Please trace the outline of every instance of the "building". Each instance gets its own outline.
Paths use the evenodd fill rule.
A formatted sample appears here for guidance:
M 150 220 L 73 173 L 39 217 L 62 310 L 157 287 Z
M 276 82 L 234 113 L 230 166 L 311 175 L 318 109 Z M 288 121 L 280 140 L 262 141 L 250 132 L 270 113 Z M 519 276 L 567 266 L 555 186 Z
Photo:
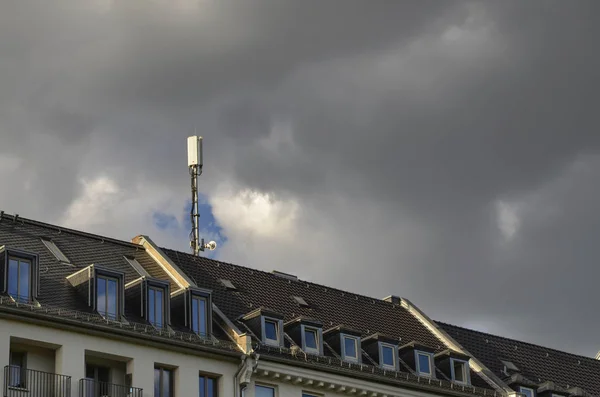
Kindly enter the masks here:
M 109 397 L 212 397 L 221 396 L 244 397 L 340 396 L 365 397 L 487 396 L 564 397 L 600 397 L 600 361 L 436 322 L 407 300 L 393 296 L 380 300 L 300 280 L 292 275 L 276 272 L 265 272 L 158 247 L 148 236 L 137 236 L 129 242 L 98 236 L 1 213 L 0 220 L 0 357 L 3 396 Z

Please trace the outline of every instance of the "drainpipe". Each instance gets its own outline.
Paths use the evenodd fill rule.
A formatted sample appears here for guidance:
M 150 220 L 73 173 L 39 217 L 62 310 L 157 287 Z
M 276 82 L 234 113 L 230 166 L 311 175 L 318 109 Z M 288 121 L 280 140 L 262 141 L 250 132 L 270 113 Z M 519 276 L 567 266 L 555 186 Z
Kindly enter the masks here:
M 258 365 L 258 362 L 260 355 L 253 352 L 243 355 L 241 359 L 241 362 L 234 376 L 234 397 L 243 397 L 244 393 L 243 392 L 250 383 L 252 374 L 255 370 Z

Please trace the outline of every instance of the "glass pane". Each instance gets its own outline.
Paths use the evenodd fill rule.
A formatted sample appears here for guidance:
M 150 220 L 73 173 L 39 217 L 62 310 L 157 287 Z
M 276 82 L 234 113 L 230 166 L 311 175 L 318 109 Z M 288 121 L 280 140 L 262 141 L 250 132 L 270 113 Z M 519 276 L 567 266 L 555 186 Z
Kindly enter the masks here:
M 97 310 L 100 314 L 105 315 L 106 315 L 106 279 L 102 278 L 98 278 L 97 281 Z
M 199 314 L 200 330 L 200 334 L 202 335 L 206 335 L 207 333 L 207 326 L 206 305 L 206 300 L 201 299 L 199 302 L 200 313 Z
M 19 297 L 19 300 L 26 301 L 30 300 L 29 299 L 30 288 L 29 290 L 30 283 L 30 263 L 23 261 L 19 261 L 19 289 L 18 293 Z
M 163 369 L 162 390 L 163 393 L 161 397 L 171 397 L 171 387 L 170 389 L 171 383 L 171 371 L 169 370 Z
M 388 346 L 383 346 L 382 349 L 382 362 L 384 365 L 391 366 L 395 366 L 395 364 L 394 349 Z
M 116 319 L 118 311 L 117 310 L 117 280 L 107 280 L 107 317 L 112 319 Z
M 311 349 L 318 349 L 317 342 L 317 332 L 314 330 L 306 330 L 305 333 L 305 347 Z
M 275 393 L 273 388 L 264 386 L 256 385 L 255 388 L 255 397 L 274 397 Z
M 160 397 L 160 380 L 161 370 L 157 368 L 155 368 L 154 371 L 154 397 Z
M 199 327 L 198 310 L 198 299 L 192 299 L 192 330 L 196 333 L 200 332 L 199 331 Z
M 454 361 L 453 363 L 454 371 L 454 380 L 460 382 L 465 382 L 464 365 L 464 363 L 458 361 Z
M 344 340 L 344 346 L 345 350 L 344 351 L 345 357 L 353 358 L 357 358 L 357 354 L 356 339 L 352 338 L 345 337 Z
M 431 373 L 430 366 L 430 356 L 425 354 L 418 354 L 419 372 L 422 373 L 429 374 Z
M 162 328 L 163 324 L 163 292 L 160 290 L 156 290 L 155 293 L 155 303 L 154 301 L 155 309 L 155 326 L 159 328 Z
M 18 261 L 10 259 L 9 263 L 8 276 L 8 293 L 15 298 L 18 298 Z
M 199 397 L 207 397 L 206 394 L 206 378 L 201 376 L 199 378 Z
M 155 307 L 154 302 L 155 298 L 155 294 L 154 290 L 150 288 L 148 291 L 148 321 L 152 324 L 156 323 L 155 322 Z
M 207 378 L 207 396 L 205 397 L 215 397 L 214 388 L 214 379 L 210 378 Z
M 277 329 L 277 325 L 274 321 L 266 320 L 265 323 L 265 338 L 269 340 L 273 340 L 276 341 L 278 340 Z
M 526 397 L 534 397 L 533 394 L 532 390 L 527 388 L 521 388 L 520 391 L 521 393 L 525 394 Z

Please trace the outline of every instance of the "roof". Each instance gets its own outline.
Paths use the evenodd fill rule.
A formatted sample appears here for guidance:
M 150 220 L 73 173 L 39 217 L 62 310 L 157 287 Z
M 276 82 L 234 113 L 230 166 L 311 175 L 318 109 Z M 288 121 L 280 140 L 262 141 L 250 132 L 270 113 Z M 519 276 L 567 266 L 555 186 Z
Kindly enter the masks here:
M 592 358 L 568 353 L 537 345 L 456 326 L 437 321 L 438 325 L 494 373 L 504 379 L 510 378 L 504 372 L 504 365 L 500 360 L 509 361 L 515 364 L 525 379 L 536 384 L 551 380 L 563 389 L 579 387 L 596 396 L 600 396 L 600 361 Z

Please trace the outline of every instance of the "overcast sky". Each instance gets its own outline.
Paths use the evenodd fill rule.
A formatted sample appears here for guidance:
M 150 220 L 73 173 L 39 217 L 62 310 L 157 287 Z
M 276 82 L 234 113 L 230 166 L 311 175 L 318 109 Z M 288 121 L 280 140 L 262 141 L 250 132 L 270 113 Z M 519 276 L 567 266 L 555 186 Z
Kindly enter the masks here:
M 200 186 L 205 201 L 202 217 L 204 235 L 221 243 L 215 258 L 266 270 L 279 269 L 309 280 L 377 297 L 393 294 L 408 298 L 433 318 L 591 356 L 600 350 L 600 124 L 599 73 L 600 1 L 484 1 L 480 2 L 425 0 L 60 0 L 54 1 L 0 0 L 0 208 L 10 213 L 125 239 L 147 233 L 159 244 L 188 251 L 189 220 L 185 213 L 190 198 L 185 138 L 196 131 L 204 137 L 205 165 Z

